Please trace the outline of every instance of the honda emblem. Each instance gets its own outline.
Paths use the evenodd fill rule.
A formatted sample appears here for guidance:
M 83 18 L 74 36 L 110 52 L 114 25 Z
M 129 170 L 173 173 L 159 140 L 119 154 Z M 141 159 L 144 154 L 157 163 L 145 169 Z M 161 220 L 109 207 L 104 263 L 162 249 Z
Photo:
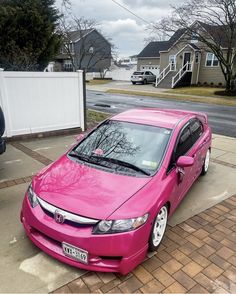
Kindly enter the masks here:
M 65 219 L 65 216 L 59 211 L 61 210 L 55 210 L 54 217 L 54 219 L 56 222 L 61 224 L 64 223 Z

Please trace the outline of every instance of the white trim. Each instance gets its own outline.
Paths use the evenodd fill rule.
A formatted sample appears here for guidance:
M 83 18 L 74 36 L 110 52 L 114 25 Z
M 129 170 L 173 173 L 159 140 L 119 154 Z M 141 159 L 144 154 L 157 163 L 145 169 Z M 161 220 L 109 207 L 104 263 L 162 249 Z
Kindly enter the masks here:
M 202 54 L 203 53 L 199 52 L 199 58 L 198 67 L 196 80 L 196 84 L 198 84 L 199 80 L 199 75 L 200 71 L 201 61 Z
M 73 41 L 72 42 L 76 43 L 89 34 L 95 30 L 96 29 L 91 29 L 89 32 L 77 39 Z

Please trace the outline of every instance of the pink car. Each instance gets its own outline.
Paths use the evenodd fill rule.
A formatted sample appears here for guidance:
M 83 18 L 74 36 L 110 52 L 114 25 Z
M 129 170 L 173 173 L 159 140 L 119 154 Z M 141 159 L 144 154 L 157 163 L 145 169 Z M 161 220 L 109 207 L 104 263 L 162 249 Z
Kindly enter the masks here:
M 164 235 L 167 222 L 183 198 L 200 174 L 205 174 L 208 170 L 211 146 L 211 131 L 205 114 L 186 111 L 151 109 L 134 109 L 117 115 L 105 121 L 83 138 L 64 155 L 35 176 L 26 193 L 21 213 L 21 220 L 27 234 L 34 244 L 53 257 L 70 265 L 88 270 L 127 273 L 134 269 L 145 257 L 148 250 L 156 250 Z

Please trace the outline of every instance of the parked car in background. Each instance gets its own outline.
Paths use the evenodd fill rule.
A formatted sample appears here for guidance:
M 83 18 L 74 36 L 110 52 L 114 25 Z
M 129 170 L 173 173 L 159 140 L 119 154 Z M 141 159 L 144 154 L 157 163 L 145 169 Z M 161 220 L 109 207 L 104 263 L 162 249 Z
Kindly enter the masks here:
M 0 107 L 0 154 L 4 153 L 6 149 L 6 145 L 5 142 L 2 137 L 5 131 L 5 121 L 3 112 L 1 106 Z
M 131 79 L 132 84 L 140 83 L 145 84 L 150 83 L 154 83 L 156 80 L 156 74 L 155 76 L 152 72 L 148 71 L 136 71 L 132 74 Z
M 21 220 L 28 236 L 34 244 L 53 257 L 70 265 L 88 270 L 127 273 L 134 269 L 146 256 L 148 249 L 152 251 L 157 249 L 161 242 L 165 232 L 167 221 L 198 177 L 207 173 L 209 165 L 212 135 L 206 114 L 186 111 L 151 109 L 134 109 L 117 115 L 105 121 L 79 141 L 65 154 L 34 177 L 25 195 L 21 213 Z

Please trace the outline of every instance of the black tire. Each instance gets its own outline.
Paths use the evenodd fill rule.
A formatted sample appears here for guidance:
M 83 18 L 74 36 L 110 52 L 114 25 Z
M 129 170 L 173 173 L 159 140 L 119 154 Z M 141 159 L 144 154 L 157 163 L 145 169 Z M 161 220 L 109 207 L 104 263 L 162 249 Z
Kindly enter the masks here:
M 210 153 L 210 149 L 208 149 L 206 155 L 205 160 L 204 158 L 204 162 L 202 168 L 201 174 L 202 176 L 206 175 L 209 169 L 209 165 L 210 155 L 211 151 Z
M 0 109 L 0 136 L 2 136 L 5 131 L 5 123 L 4 116 L 1 106 Z
M 145 78 L 143 81 L 144 86 L 145 85 L 147 84 L 147 80 Z
M 153 222 L 153 225 L 150 233 L 149 242 L 149 251 L 156 251 L 160 245 L 162 240 L 165 233 L 166 227 L 168 216 L 168 206 L 166 205 L 164 205 L 160 210 L 156 216 Z M 156 226 L 157 220 L 157 219 L 159 215 L 162 210 L 165 211 L 165 223 L 163 223 L 163 232 L 161 236 L 159 237 L 160 239 L 159 241 L 155 242 L 154 233 L 155 235 L 154 230 Z
M 135 85 L 136 83 L 137 82 L 133 82 L 132 80 L 132 84 Z

